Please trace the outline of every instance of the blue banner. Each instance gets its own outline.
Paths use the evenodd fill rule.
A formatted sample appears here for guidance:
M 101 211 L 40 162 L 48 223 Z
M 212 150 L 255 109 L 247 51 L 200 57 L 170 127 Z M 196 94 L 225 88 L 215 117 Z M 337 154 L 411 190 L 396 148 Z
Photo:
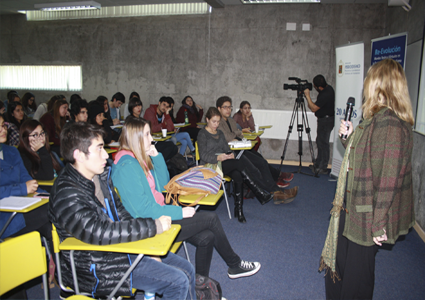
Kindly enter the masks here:
M 399 34 L 372 40 L 372 46 L 371 65 L 375 64 L 375 63 L 388 58 L 394 59 L 396 61 L 401 64 L 401 66 L 405 67 L 405 60 L 407 44 L 407 33 L 402 33 L 404 34 Z

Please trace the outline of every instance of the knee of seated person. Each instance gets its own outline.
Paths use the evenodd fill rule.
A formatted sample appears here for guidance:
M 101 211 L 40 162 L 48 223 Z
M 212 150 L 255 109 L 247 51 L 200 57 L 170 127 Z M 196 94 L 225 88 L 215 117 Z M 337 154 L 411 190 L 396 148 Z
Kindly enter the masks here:
M 206 230 L 201 233 L 203 235 L 199 237 L 198 244 L 197 246 L 200 247 L 204 247 L 213 246 L 215 241 L 215 238 L 214 233 L 208 230 Z

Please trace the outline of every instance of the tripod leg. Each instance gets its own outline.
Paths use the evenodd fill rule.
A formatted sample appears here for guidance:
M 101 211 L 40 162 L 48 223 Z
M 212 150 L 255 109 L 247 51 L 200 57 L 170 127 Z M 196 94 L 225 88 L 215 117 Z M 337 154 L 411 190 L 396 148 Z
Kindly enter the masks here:
M 292 114 L 287 136 L 284 147 L 281 158 L 281 161 L 279 170 L 281 170 L 282 165 L 286 154 L 287 146 L 289 139 L 290 134 L 291 134 L 295 118 L 295 115 L 297 107 L 297 103 L 295 103 Z

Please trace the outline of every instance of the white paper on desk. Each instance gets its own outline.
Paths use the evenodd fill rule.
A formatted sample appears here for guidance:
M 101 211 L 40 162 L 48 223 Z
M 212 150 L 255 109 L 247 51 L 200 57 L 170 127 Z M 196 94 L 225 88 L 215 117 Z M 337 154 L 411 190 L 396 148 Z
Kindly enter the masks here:
M 251 141 L 232 141 L 227 144 L 233 148 L 244 148 L 251 147 Z
M 119 142 L 113 142 L 115 143 L 111 143 L 106 146 L 113 147 L 119 147 L 120 146 Z
M 10 196 L 12 197 L 7 197 L 0 200 L 0 208 L 3 209 L 19 210 L 24 209 L 40 201 L 44 197 L 22 197 Z
M 174 124 L 175 128 L 177 126 L 183 126 L 187 124 L 183 122 L 184 123 L 176 123 Z
M 119 128 L 122 128 L 124 126 L 120 124 L 119 125 L 115 125 L 109 127 L 112 129 Z

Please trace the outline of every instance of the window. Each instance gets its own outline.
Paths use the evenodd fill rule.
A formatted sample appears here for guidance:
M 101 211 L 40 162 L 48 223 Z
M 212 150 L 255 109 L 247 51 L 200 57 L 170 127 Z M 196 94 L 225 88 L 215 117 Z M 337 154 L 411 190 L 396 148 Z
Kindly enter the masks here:
M 10 65 L 6 66 L 0 66 L 0 89 L 20 89 L 43 90 L 70 91 L 82 91 L 82 75 L 81 66 L 33 66 Z

